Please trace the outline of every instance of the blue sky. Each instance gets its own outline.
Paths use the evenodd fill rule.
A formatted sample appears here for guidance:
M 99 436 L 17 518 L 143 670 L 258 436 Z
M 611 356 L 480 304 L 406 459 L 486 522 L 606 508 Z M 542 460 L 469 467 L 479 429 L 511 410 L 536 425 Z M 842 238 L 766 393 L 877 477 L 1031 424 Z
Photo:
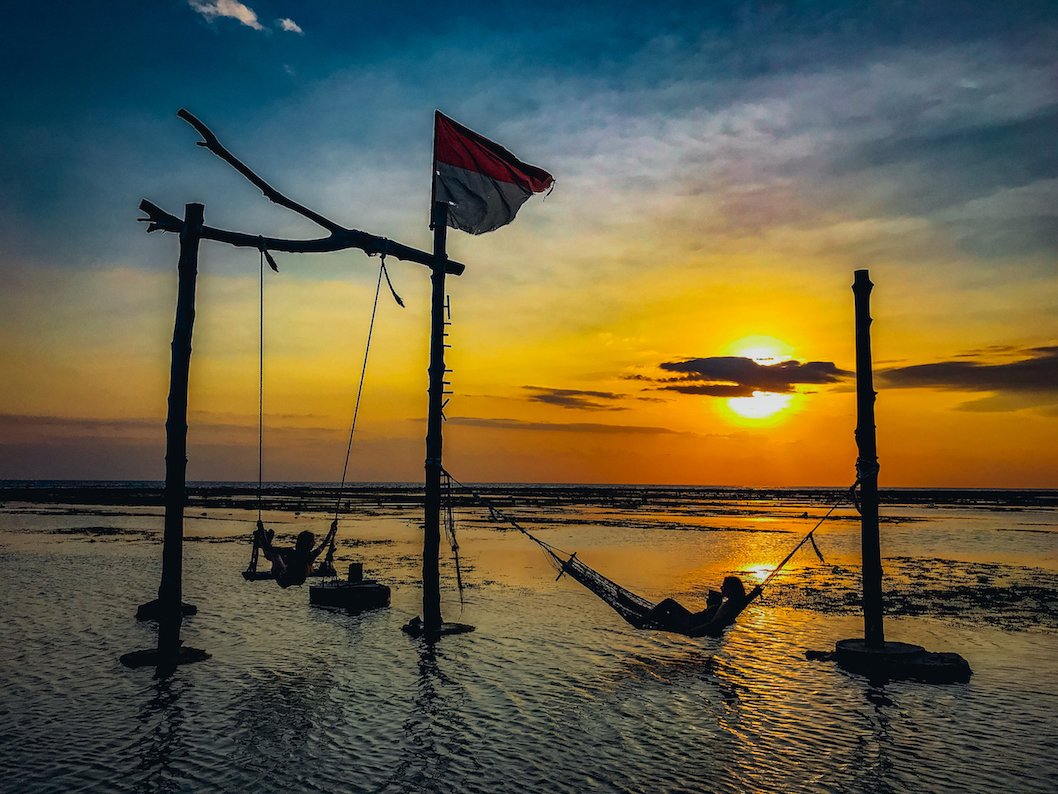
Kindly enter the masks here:
M 151 190 L 184 198 L 189 184 L 211 175 L 213 202 L 254 198 L 245 191 L 224 192 L 226 175 L 184 147 L 189 133 L 171 120 L 175 108 L 187 106 L 283 177 L 312 168 L 331 168 L 347 154 L 351 181 L 365 160 L 385 165 L 391 183 L 375 187 L 404 194 L 429 142 L 430 111 L 435 105 L 496 135 L 529 142 L 538 155 L 568 172 L 603 151 L 594 135 L 623 137 L 632 158 L 640 135 L 664 141 L 680 134 L 679 126 L 729 112 L 727 134 L 737 138 L 742 123 L 773 140 L 734 141 L 724 150 L 650 151 L 641 164 L 590 162 L 629 191 L 672 180 L 681 160 L 723 157 L 720 168 L 751 170 L 769 185 L 810 175 L 811 203 L 840 203 L 872 218 L 879 213 L 937 215 L 1002 187 L 1019 187 L 1056 172 L 1054 81 L 1055 11 L 1052 3 L 908 3 L 664 3 L 650 10 L 638 4 L 444 4 L 250 3 L 259 30 L 235 18 L 203 13 L 212 4 L 171 1 L 156 3 L 57 4 L 9 9 L 2 66 L 11 79 L 3 97 L 4 242 L 7 249 L 53 259 L 30 235 L 60 222 L 79 234 L 54 241 L 55 253 L 73 265 L 84 259 L 96 233 L 111 243 L 124 219 L 118 210 Z M 998 229 L 981 229 L 978 218 L 951 214 L 946 223 L 971 225 L 959 239 L 974 258 L 1050 248 L 1056 231 L 1053 219 L 1024 211 Z M 745 113 L 756 105 L 765 115 L 778 97 L 799 98 L 770 131 Z M 684 192 L 715 189 L 715 174 L 703 171 L 698 181 L 680 178 Z M 798 136 L 830 137 L 830 145 L 797 148 Z M 773 162 L 739 163 L 775 143 Z M 780 220 L 755 214 L 738 222 L 752 226 Z M 283 32 L 280 19 L 291 19 L 303 32 Z M 326 164 L 313 151 L 328 150 Z
M 175 212 L 188 200 L 205 202 L 207 223 L 275 235 L 314 236 L 312 225 L 269 205 L 223 163 L 194 146 L 195 132 L 174 117 L 186 106 L 215 130 L 232 150 L 287 193 L 341 222 L 425 248 L 432 112 L 436 107 L 551 171 L 558 177 L 554 194 L 532 201 L 510 228 L 476 239 L 452 235 L 452 254 L 472 266 L 460 285 L 468 334 L 466 426 L 586 425 L 574 404 L 537 398 L 573 390 L 637 398 L 627 385 L 674 361 L 730 355 L 737 339 L 764 334 L 787 343 L 783 355 L 848 369 L 851 365 L 844 336 L 838 341 L 853 267 L 868 267 L 884 287 L 877 297 L 892 326 L 879 360 L 896 368 L 967 360 L 978 370 L 1021 360 L 1040 382 L 1009 391 L 993 379 L 968 394 L 965 380 L 928 385 L 930 405 L 950 420 L 950 439 L 936 439 L 931 456 L 947 455 L 973 413 L 1009 422 L 988 432 L 1010 438 L 1025 420 L 1043 443 L 1055 437 L 1058 392 L 1050 347 L 1058 341 L 1058 6 L 1052 3 L 236 3 L 234 0 L 68 3 L 6 9 L 2 62 L 9 81 L 0 99 L 0 304 L 9 390 L 0 407 L 10 425 L 60 416 L 100 445 L 117 443 L 94 423 L 118 420 L 150 425 L 161 412 L 174 240 L 147 236 L 135 221 L 141 197 Z M 196 353 L 209 373 L 248 356 L 256 261 L 217 247 L 204 252 L 204 305 L 233 318 L 202 325 Z M 343 282 L 360 305 L 373 283 L 373 264 L 354 253 L 281 263 L 283 282 L 300 291 L 276 353 L 294 370 L 299 353 L 287 341 L 321 347 L 313 371 L 326 367 L 322 345 L 299 312 Z M 694 411 L 720 403 L 678 403 L 679 422 L 643 401 L 622 420 L 625 426 L 746 441 L 706 410 L 695 428 Z M 246 425 L 235 391 L 203 374 L 199 405 L 224 405 L 224 427 Z M 414 450 L 413 403 L 379 421 L 393 425 L 379 440 Z M 621 439 L 584 462 L 586 479 L 634 478 L 634 472 L 591 468 L 612 457 Z M 335 406 L 315 405 L 310 423 L 323 437 L 342 424 Z M 416 473 L 415 452 L 364 476 L 398 479 Z M 322 327 L 360 336 L 338 306 L 320 307 Z M 108 394 L 101 384 L 122 371 L 138 373 L 126 394 Z M 140 471 L 144 458 L 114 451 L 115 472 Z M 16 453 L 38 449 L 31 433 L 6 440 Z M 504 479 L 540 478 L 532 463 L 516 465 Z M 51 439 L 40 460 L 62 450 L 63 433 L 41 429 Z M 396 271 L 404 290 L 420 290 L 413 268 Z M 894 387 L 924 398 L 928 387 L 893 378 Z M 230 462 L 221 448 L 204 472 L 212 477 Z M 422 349 L 393 340 L 391 359 Z M 81 475 L 98 467 L 72 463 L 62 470 Z M 692 314 L 715 327 L 689 332 Z M 392 372 L 386 382 L 397 393 L 408 384 Z M 808 439 L 809 409 L 796 438 Z M 549 454 L 580 454 L 573 443 Z
M 962 71 L 966 101 L 929 118 L 927 105 L 951 99 L 904 90 L 864 108 L 905 129 L 899 139 L 831 157 L 838 175 L 879 164 L 921 159 L 928 165 L 958 168 L 1010 140 L 1018 145 L 1004 164 L 1053 171 L 1055 154 L 1038 150 L 1053 117 L 1029 97 L 1018 107 L 1019 77 L 1035 71 L 1054 78 L 1055 11 L 1046 4 L 931 3 L 909 4 L 664 4 L 647 12 L 638 4 L 345 4 L 252 3 L 260 31 L 232 18 L 205 15 L 187 2 L 54 4 L 35 11 L 24 5 L 8 12 L 4 72 L 16 76 L 5 92 L 5 171 L 16 176 L 47 174 L 48 180 L 17 179 L 21 196 L 31 208 L 49 208 L 76 195 L 76 177 L 65 164 L 92 168 L 91 156 L 104 150 L 107 163 L 140 166 L 183 132 L 167 123 L 174 107 L 186 105 L 217 125 L 231 118 L 240 141 L 263 125 L 270 131 L 309 108 L 343 125 L 310 125 L 307 144 L 328 140 L 393 149 L 421 138 L 431 119 L 421 108 L 442 105 L 492 129 L 548 114 L 548 100 L 585 101 L 598 112 L 621 110 L 629 117 L 660 113 L 675 116 L 769 93 L 777 82 L 816 77 L 837 81 L 885 53 L 895 69 L 874 82 L 903 79 L 929 82 L 931 70 Z M 969 126 L 977 133 L 945 160 L 930 149 L 944 146 L 944 137 Z M 974 91 L 988 91 L 990 82 L 1016 95 L 973 112 Z M 804 123 L 835 120 L 832 107 L 803 108 Z M 303 33 L 282 32 L 276 24 L 291 13 Z M 583 126 L 592 119 L 552 118 L 549 127 Z M 873 101 L 869 76 L 857 87 L 864 101 Z

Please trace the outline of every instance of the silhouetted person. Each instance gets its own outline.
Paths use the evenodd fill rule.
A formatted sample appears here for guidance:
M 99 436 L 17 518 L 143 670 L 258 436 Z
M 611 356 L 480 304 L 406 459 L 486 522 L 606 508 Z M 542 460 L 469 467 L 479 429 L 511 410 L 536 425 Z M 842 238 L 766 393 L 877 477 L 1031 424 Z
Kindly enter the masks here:
M 698 612 L 692 612 L 674 599 L 666 598 L 654 607 L 647 617 L 668 629 L 686 634 L 691 627 L 711 622 L 722 603 L 723 597 L 719 591 L 709 590 L 706 599 L 706 608 Z
M 731 625 L 749 600 L 742 582 L 737 576 L 728 576 L 723 581 L 720 592 L 710 590 L 707 595 L 706 608 L 698 612 L 691 612 L 672 598 L 668 598 L 659 603 L 647 616 L 667 630 L 693 636 L 700 636 L 720 633 L 726 626 Z
M 272 564 L 272 574 L 277 584 L 282 588 L 303 584 L 310 573 L 312 564 L 327 546 L 337 529 L 337 521 L 333 521 L 328 533 L 320 544 L 314 548 L 315 536 L 311 531 L 303 531 L 298 535 L 293 548 L 272 546 L 274 532 L 265 528 L 262 522 L 258 520 L 255 532 L 255 539 L 264 555 Z

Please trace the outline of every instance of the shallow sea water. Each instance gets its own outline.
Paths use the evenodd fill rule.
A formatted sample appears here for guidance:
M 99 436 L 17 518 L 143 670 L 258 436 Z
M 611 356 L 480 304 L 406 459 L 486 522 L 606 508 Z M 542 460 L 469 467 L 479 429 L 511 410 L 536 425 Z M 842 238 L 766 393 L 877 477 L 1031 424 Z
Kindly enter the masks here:
M 0 586 L 6 615 L 0 626 L 0 790 L 15 792 L 119 791 L 668 792 L 737 791 L 1055 791 L 1058 780 L 1058 634 L 1053 597 L 1058 587 L 1058 516 L 1053 509 L 999 510 L 966 506 L 886 505 L 882 529 L 888 588 L 902 594 L 886 624 L 887 637 L 963 654 L 976 672 L 969 684 L 872 683 L 803 656 L 863 631 L 853 603 L 859 539 L 853 513 L 844 509 L 818 533 L 825 565 L 806 549 L 722 639 L 696 639 L 632 630 L 587 590 L 555 573 L 535 545 L 466 507 L 458 511 L 466 605 L 460 606 L 450 557 L 443 560 L 446 618 L 475 624 L 477 631 L 428 645 L 404 636 L 398 627 L 418 612 L 419 517 L 410 507 L 380 505 L 344 520 L 338 561 L 363 560 L 368 573 L 394 586 L 392 608 L 355 616 L 308 606 L 308 591 L 242 581 L 253 512 L 225 508 L 188 511 L 184 596 L 200 610 L 183 624 L 185 641 L 214 655 L 163 680 L 119 666 L 121 653 L 154 645 L 154 626 L 133 620 L 136 605 L 154 596 L 159 576 L 160 509 L 7 503 L 0 511 Z M 548 540 L 651 599 L 675 594 L 690 606 L 732 570 L 752 582 L 786 554 L 825 509 L 815 502 L 707 502 L 690 494 L 677 503 L 512 507 L 509 512 Z M 275 511 L 265 517 L 280 533 L 326 528 L 326 517 Z M 1021 594 L 995 611 L 989 601 L 1002 588 Z M 932 608 L 955 592 L 960 610 Z

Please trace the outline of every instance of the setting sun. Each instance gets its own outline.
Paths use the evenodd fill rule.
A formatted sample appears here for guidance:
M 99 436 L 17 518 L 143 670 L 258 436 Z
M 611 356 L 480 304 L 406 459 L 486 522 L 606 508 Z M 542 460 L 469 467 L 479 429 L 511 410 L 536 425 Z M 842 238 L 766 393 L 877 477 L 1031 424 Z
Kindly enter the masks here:
M 741 417 L 749 419 L 762 419 L 771 417 L 788 407 L 793 397 L 791 394 L 780 394 L 768 392 L 754 391 L 751 397 L 728 398 L 727 405 L 730 410 Z
M 737 340 L 728 347 L 732 355 L 747 358 L 763 365 L 774 364 L 793 356 L 793 349 L 790 345 L 774 337 L 763 335 L 752 335 Z
M 730 398 L 726 402 L 727 408 L 741 419 L 762 420 L 772 418 L 790 406 L 794 394 L 784 394 L 761 390 L 754 390 L 751 396 Z M 772 366 L 781 362 L 792 355 L 792 347 L 773 337 L 758 335 L 740 339 L 731 346 L 734 355 L 751 360 L 762 366 Z

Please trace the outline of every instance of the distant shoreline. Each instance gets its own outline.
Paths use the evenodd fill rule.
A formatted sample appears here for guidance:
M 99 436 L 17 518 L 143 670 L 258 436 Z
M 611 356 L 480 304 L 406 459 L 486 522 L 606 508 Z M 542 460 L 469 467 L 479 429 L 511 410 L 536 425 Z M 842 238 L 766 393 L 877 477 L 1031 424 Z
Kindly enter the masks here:
M 452 490 L 456 503 L 476 504 L 474 493 L 487 494 L 490 501 L 545 502 L 551 504 L 618 503 L 663 508 L 666 502 L 693 500 L 733 502 L 742 501 L 779 501 L 810 504 L 830 504 L 840 499 L 847 489 L 822 486 L 763 488 L 720 486 L 610 485 L 515 483 L 468 483 L 469 488 Z M 110 505 L 163 505 L 164 484 L 160 481 L 112 481 L 0 480 L 0 503 L 17 502 Z M 902 488 L 881 488 L 882 504 L 956 507 L 961 506 L 1008 508 L 1058 508 L 1058 489 Z M 271 509 L 330 510 L 338 494 L 338 483 L 266 483 L 261 494 Z M 251 508 L 256 505 L 257 483 L 233 482 L 192 482 L 188 484 L 188 506 Z M 421 483 L 352 483 L 345 485 L 341 499 L 351 504 L 413 504 L 422 502 Z

